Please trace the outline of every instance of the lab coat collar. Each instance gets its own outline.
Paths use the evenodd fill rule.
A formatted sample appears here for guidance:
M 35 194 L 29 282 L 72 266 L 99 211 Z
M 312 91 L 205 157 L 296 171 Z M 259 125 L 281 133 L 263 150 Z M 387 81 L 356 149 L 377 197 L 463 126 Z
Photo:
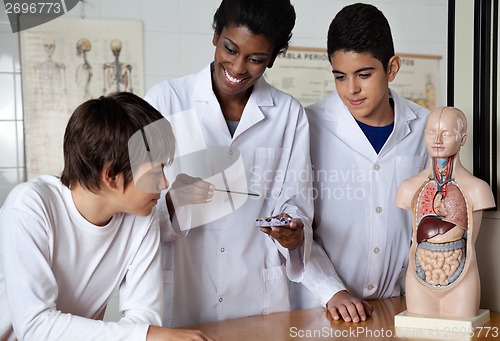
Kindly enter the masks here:
M 336 136 L 358 153 L 373 162 L 377 161 L 385 155 L 411 132 L 410 122 L 418 117 L 415 114 L 402 98 L 390 89 L 390 96 L 394 101 L 394 106 L 395 118 L 393 131 L 378 154 L 374 150 L 369 141 L 348 109 L 341 100 L 338 95 L 332 96 L 333 101 L 324 107 L 323 119 L 330 121 L 337 122 L 336 128 L 333 132 Z
M 274 100 L 271 91 L 271 87 L 262 76 L 255 84 L 251 95 L 244 109 L 243 114 L 233 137 L 235 139 L 245 131 L 265 118 L 263 113 L 260 108 L 262 106 L 274 106 Z M 202 115 L 205 117 L 220 130 L 226 133 L 230 136 L 228 128 L 216 97 L 212 89 L 212 84 L 210 64 L 197 75 L 193 96 L 194 100 L 208 103 L 208 111 Z
M 212 90 L 211 71 L 210 72 L 211 65 L 209 65 L 197 74 L 194 89 L 193 99 L 196 101 L 200 101 L 209 102 L 215 97 L 215 95 Z
M 234 134 L 233 139 L 235 139 L 244 132 L 265 118 L 264 114 L 260 108 L 262 106 L 274 106 L 274 101 L 271 92 L 270 85 L 265 81 L 263 75 L 254 85 L 253 90 L 249 99 L 245 107 L 239 124 Z
M 413 111 L 403 99 L 398 95 L 394 91 L 390 90 L 390 96 L 394 101 L 394 112 L 395 114 L 393 131 L 384 145 L 380 151 L 377 157 L 382 158 L 386 154 L 408 135 L 411 131 L 410 124 L 411 121 L 417 118 L 417 117 Z

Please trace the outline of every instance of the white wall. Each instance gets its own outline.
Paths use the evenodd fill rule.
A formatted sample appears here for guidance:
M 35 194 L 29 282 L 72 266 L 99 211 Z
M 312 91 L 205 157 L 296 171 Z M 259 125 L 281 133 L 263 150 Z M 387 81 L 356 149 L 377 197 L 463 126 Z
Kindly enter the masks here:
M 101 19 L 140 19 L 144 25 L 144 42 L 145 86 L 146 90 L 161 80 L 199 71 L 212 60 L 214 50 L 211 43 L 212 31 L 212 16 L 221 0 L 89 0 L 86 6 L 81 2 L 65 16 L 77 17 L 83 14 L 88 18 Z M 21 72 L 19 53 L 19 34 L 13 34 L 6 14 L 0 4 L 0 206 L 13 185 L 25 180 L 25 163 L 24 159 Z M 447 17 L 447 0 L 378 0 L 369 2 L 377 6 L 385 13 L 392 27 L 396 50 L 403 53 L 427 54 L 444 56 L 441 62 L 441 86 L 444 99 L 445 90 Z M 355 2 L 343 0 L 292 0 L 297 12 L 297 20 L 291 44 L 296 46 L 313 47 L 326 47 L 326 36 L 328 25 L 338 11 L 346 5 Z

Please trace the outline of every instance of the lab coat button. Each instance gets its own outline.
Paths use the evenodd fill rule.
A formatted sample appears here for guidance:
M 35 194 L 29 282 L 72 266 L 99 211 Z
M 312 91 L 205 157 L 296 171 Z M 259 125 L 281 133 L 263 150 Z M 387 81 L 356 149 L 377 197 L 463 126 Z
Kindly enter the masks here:
M 225 251 L 225 248 L 221 248 L 220 251 L 223 252 Z
M 221 303 L 223 300 L 223 298 L 221 296 L 218 301 Z
M 381 253 L 379 252 L 381 251 L 379 247 L 375 247 L 373 251 L 375 254 Z
M 381 167 L 380 164 L 374 164 L 373 167 L 374 170 L 376 171 L 380 170 Z
M 228 198 L 227 197 L 223 199 L 225 200 L 223 201 L 228 202 Z
M 378 208 L 377 206 L 375 210 L 377 213 L 381 213 L 383 211 L 382 207 L 378 206 Z
M 374 285 L 371 284 L 367 286 L 367 289 L 371 291 L 372 290 L 374 289 Z

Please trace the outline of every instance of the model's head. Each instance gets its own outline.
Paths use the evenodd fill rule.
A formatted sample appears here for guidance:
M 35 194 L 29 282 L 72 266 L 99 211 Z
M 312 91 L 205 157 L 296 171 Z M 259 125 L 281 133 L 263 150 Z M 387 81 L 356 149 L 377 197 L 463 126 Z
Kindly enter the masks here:
M 460 147 L 466 143 L 467 135 L 467 120 L 465 114 L 459 109 L 452 107 L 440 107 L 431 111 L 427 119 L 425 133 L 425 139 L 428 151 L 431 157 L 444 158 L 458 154 Z
M 357 3 L 343 8 L 334 18 L 329 27 L 327 41 L 327 50 L 329 58 L 337 51 L 353 52 L 360 53 L 368 53 L 381 62 L 386 72 L 389 61 L 395 54 L 393 41 L 390 26 L 386 18 L 382 12 L 372 5 L 360 3 Z
M 64 158 L 64 167 L 61 177 L 61 182 L 69 187 L 77 183 L 86 189 L 95 192 L 101 189 L 103 173 L 111 178 L 122 175 L 125 187 L 134 180 L 135 184 L 150 185 L 143 191 L 150 192 L 158 192 L 163 188 L 152 188 L 151 183 L 152 178 L 142 177 L 154 168 L 160 169 L 162 164 L 171 164 L 175 149 L 175 140 L 171 126 L 165 118 L 151 105 L 136 95 L 126 92 L 120 92 L 87 101 L 77 107 L 70 118 L 65 131 L 63 148 Z M 164 183 L 163 172 L 160 176 Z
M 274 46 L 274 57 L 288 48 L 296 18 L 295 11 L 289 0 L 222 0 L 221 4 L 214 15 L 213 28 L 216 34 L 220 35 L 223 29 L 231 25 L 239 27 L 245 27 L 251 32 L 256 35 L 262 35 L 270 41 Z

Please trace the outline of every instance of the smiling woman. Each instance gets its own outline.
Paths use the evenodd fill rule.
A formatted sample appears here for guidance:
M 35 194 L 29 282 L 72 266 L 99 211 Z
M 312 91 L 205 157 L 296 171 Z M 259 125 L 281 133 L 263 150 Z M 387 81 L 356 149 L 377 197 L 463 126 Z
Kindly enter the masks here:
M 215 59 L 212 65 L 212 76 L 214 84 L 214 92 L 220 104 L 225 118 L 231 121 L 240 121 L 245 106 L 252 91 L 252 87 L 259 79 L 263 74 L 266 69 L 273 61 L 274 45 L 269 41 L 261 36 L 253 34 L 247 27 L 239 27 L 235 25 L 231 25 L 222 29 L 220 33 L 215 33 L 213 39 L 213 43 L 216 48 L 215 53 Z
M 179 145 L 189 145 L 195 132 L 203 147 L 185 155 L 177 155 L 172 165 L 174 181 L 164 201 L 158 202 L 165 211 L 167 206 L 173 224 L 179 223 L 181 230 L 191 229 L 187 235 L 176 234 L 169 220 L 162 221 L 163 231 L 170 231 L 175 240 L 162 246 L 166 279 L 164 286 L 166 292 L 164 325 L 178 326 L 289 310 L 288 280 L 299 281 L 308 257 L 311 239 L 312 201 L 301 193 L 310 193 L 311 185 L 310 177 L 297 183 L 292 174 L 311 174 L 308 124 L 303 107 L 291 96 L 269 85 L 262 76 L 265 70 L 272 66 L 278 54 L 287 48 L 295 22 L 295 11 L 289 0 L 223 0 L 213 18 L 214 33 L 211 40 L 215 48 L 214 56 L 209 65 L 199 73 L 163 82 L 151 88 L 145 98 L 171 121 Z M 263 229 L 255 228 L 255 219 L 276 216 L 286 218 L 281 225 Z M 197 153 L 199 167 L 193 169 L 188 166 L 190 155 Z M 179 217 L 186 208 L 192 211 L 192 219 L 184 220 L 186 228 Z M 236 155 L 239 157 L 228 167 L 221 167 Z M 270 173 L 284 175 L 280 178 L 264 176 Z M 213 149 L 220 151 L 220 155 L 211 158 Z M 211 176 L 205 176 L 209 169 Z

